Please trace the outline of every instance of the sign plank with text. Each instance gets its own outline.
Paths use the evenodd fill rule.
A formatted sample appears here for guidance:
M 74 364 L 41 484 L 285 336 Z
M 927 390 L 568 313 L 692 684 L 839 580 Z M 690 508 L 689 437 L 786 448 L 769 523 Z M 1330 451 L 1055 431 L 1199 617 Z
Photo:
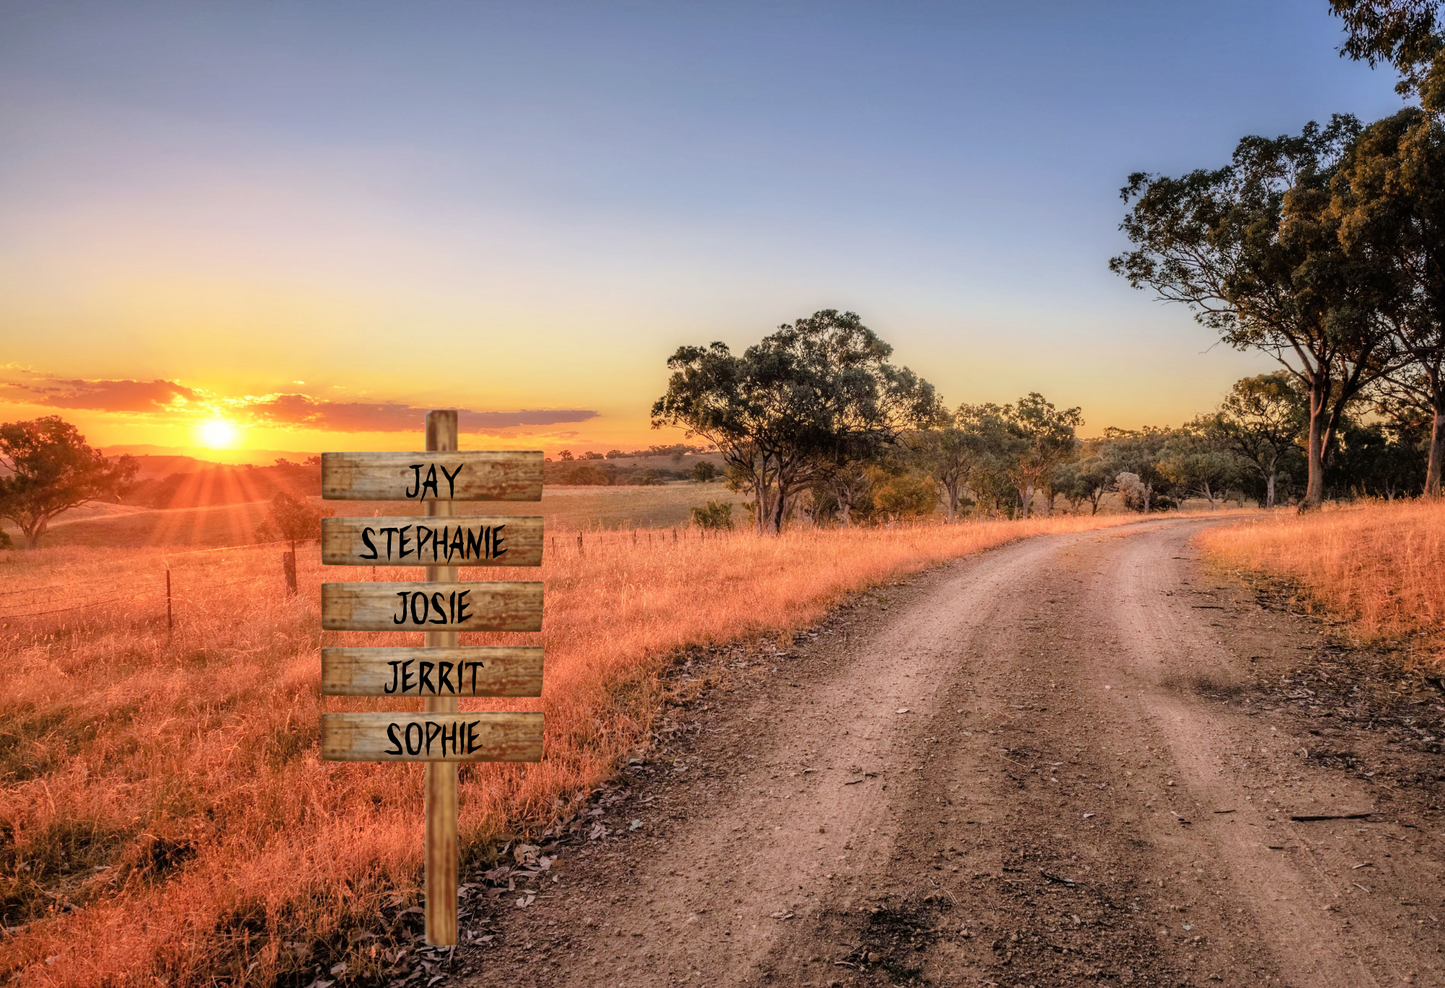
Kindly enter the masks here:
M 539 712 L 491 712 L 471 711 L 454 713 L 386 713 L 364 712 L 323 714 L 321 738 L 323 759 L 346 761 L 540 761 L 542 752 L 543 714 Z
M 333 696 L 436 696 L 539 697 L 542 689 L 543 649 L 538 646 L 462 646 L 421 648 L 394 647 L 374 648 L 323 648 L 322 653 L 322 693 Z
M 385 631 L 540 631 L 543 611 L 543 583 L 536 581 L 489 581 L 419 583 L 362 582 L 322 584 L 322 625 L 325 630 Z
M 322 518 L 321 545 L 323 563 L 331 565 L 452 566 L 536 566 L 541 564 L 543 545 L 543 519 L 538 516 L 455 516 L 434 521 L 412 517 Z
M 322 495 L 324 499 L 387 501 L 536 501 L 541 499 L 544 455 L 541 451 L 436 451 L 411 453 L 384 452 L 322 453 Z

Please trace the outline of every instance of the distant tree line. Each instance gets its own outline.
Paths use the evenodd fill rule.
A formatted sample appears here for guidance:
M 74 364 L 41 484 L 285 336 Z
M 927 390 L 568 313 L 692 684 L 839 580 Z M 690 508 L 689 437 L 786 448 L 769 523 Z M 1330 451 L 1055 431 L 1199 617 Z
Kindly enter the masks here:
M 970 516 L 1017 518 L 1053 513 L 1061 499 L 1074 511 L 1096 512 L 1107 495 L 1136 512 L 1169 510 L 1194 497 L 1214 507 L 1226 500 L 1253 500 L 1266 507 L 1309 499 L 1312 392 L 1298 376 L 1283 371 L 1238 380 L 1215 410 L 1179 427 L 1108 428 L 1097 438 L 1081 439 L 1082 409 L 1060 409 L 1036 392 L 1007 405 L 967 403 L 947 409 L 927 382 L 889 363 L 891 348 L 853 314 L 825 310 L 787 325 L 737 356 L 724 344 L 681 348 L 671 357 L 668 391 L 653 405 L 653 427 L 678 426 L 709 441 L 721 452 L 730 486 L 752 496 L 753 525 L 761 533 L 778 533 L 791 518 L 826 526 L 886 522 L 940 512 L 947 522 Z M 1345 403 L 1331 421 L 1329 484 L 1321 496 L 1393 498 L 1426 490 L 1433 422 L 1405 392 L 1376 388 Z

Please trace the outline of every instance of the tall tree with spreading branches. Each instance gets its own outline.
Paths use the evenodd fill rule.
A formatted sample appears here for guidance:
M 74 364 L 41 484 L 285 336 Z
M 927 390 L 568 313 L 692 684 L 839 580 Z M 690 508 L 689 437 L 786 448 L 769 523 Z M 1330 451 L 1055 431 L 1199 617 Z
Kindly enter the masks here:
M 118 499 L 130 487 L 139 466 L 130 456 L 109 459 L 87 444 L 74 425 L 54 415 L 37 419 L 0 425 L 0 516 L 15 521 L 30 548 L 35 548 L 55 516 L 92 501 Z
M 1341 242 L 1349 249 L 1368 254 L 1386 266 L 1398 292 L 1390 311 L 1396 346 L 1406 359 L 1389 376 L 1391 385 L 1429 406 L 1433 417 L 1424 487 L 1425 495 L 1439 497 L 1445 468 L 1445 126 L 1433 116 L 1413 107 L 1370 125 L 1350 147 L 1332 184 L 1331 209 L 1338 218 Z
M 1236 382 L 1209 423 L 1209 429 L 1265 482 L 1264 507 L 1274 508 L 1281 463 L 1294 451 L 1307 427 L 1307 398 L 1299 393 L 1291 376 L 1281 372 L 1244 378 Z
M 1216 170 L 1198 170 L 1178 179 L 1144 173 L 1133 174 L 1121 194 L 1130 207 L 1121 227 L 1136 248 L 1111 260 L 1110 267 L 1137 288 L 1152 288 L 1162 300 L 1183 303 L 1234 348 L 1263 350 L 1299 379 L 1309 396 L 1307 505 L 1317 506 L 1323 497 L 1326 454 L 1347 404 L 1376 378 L 1392 369 L 1392 334 L 1386 318 L 1393 285 L 1387 271 L 1367 252 L 1345 249 L 1339 238 L 1339 216 L 1331 210 L 1331 184 L 1346 150 L 1361 130 L 1354 117 L 1335 116 L 1325 128 L 1311 122 L 1299 135 L 1268 139 L 1250 136 L 1239 143 L 1231 164 Z
M 760 534 L 777 534 L 783 526 L 793 499 L 832 466 L 897 441 L 905 428 L 932 422 L 938 409 L 933 387 L 908 370 L 888 363 L 893 349 L 851 312 L 823 310 L 779 329 L 737 356 L 724 343 L 680 347 L 667 362 L 671 373 L 666 393 L 652 406 L 652 427 L 680 426 L 714 444 L 724 457 L 732 480 L 754 495 L 755 525 Z

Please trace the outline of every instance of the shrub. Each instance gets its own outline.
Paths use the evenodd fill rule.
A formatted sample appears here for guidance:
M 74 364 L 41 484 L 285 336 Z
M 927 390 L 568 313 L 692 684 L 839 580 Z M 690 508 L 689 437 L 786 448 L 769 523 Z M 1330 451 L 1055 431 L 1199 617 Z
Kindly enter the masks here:
M 691 519 L 694 525 L 701 529 L 714 530 L 730 530 L 734 527 L 731 515 L 733 505 L 729 502 L 710 500 L 704 506 L 691 508 Z

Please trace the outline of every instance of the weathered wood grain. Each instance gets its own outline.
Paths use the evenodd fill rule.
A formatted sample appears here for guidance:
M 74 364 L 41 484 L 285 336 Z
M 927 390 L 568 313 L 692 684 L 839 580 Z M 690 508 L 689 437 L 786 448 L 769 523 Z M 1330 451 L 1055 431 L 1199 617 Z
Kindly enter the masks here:
M 543 714 L 539 712 L 494 712 L 468 711 L 453 713 L 391 713 L 359 712 L 322 714 L 321 722 L 322 759 L 341 761 L 417 761 L 440 762 L 482 761 L 541 761 L 543 746 Z
M 428 583 L 322 583 L 322 627 L 327 630 L 459 632 L 466 631 L 541 631 L 543 608 L 543 584 L 539 581 L 451 581 Z
M 458 776 L 456 763 L 429 761 L 424 767 L 425 852 L 425 902 L 426 938 L 430 945 L 455 945 L 458 935 L 459 840 L 458 835 Z M 458 449 L 457 410 L 431 410 L 426 417 L 426 450 L 430 452 L 450 452 Z M 430 696 L 424 700 L 424 710 L 429 714 L 448 714 L 458 712 L 458 700 L 451 696 Z M 427 647 L 454 647 L 458 645 L 458 633 L 450 631 L 430 631 L 423 636 Z M 450 517 L 455 514 L 455 502 L 433 499 L 425 501 L 424 510 L 428 518 Z M 457 568 L 432 564 L 425 569 L 427 581 L 455 581 L 458 577 Z M 415 474 L 419 484 L 422 476 L 419 468 Z
M 322 454 L 322 495 L 324 499 L 394 501 L 475 501 L 479 500 L 536 501 L 542 497 L 543 457 L 542 451 L 436 451 L 432 452 L 338 452 Z M 428 476 L 435 480 L 436 490 L 423 486 Z
M 495 646 L 453 647 L 322 648 L 322 694 L 332 696 L 501 696 L 540 697 L 543 680 L 543 648 L 539 646 Z
M 322 562 L 329 565 L 456 566 L 541 566 L 543 547 L 543 519 L 539 516 L 430 516 L 425 518 L 405 517 L 322 518 L 321 538 Z

